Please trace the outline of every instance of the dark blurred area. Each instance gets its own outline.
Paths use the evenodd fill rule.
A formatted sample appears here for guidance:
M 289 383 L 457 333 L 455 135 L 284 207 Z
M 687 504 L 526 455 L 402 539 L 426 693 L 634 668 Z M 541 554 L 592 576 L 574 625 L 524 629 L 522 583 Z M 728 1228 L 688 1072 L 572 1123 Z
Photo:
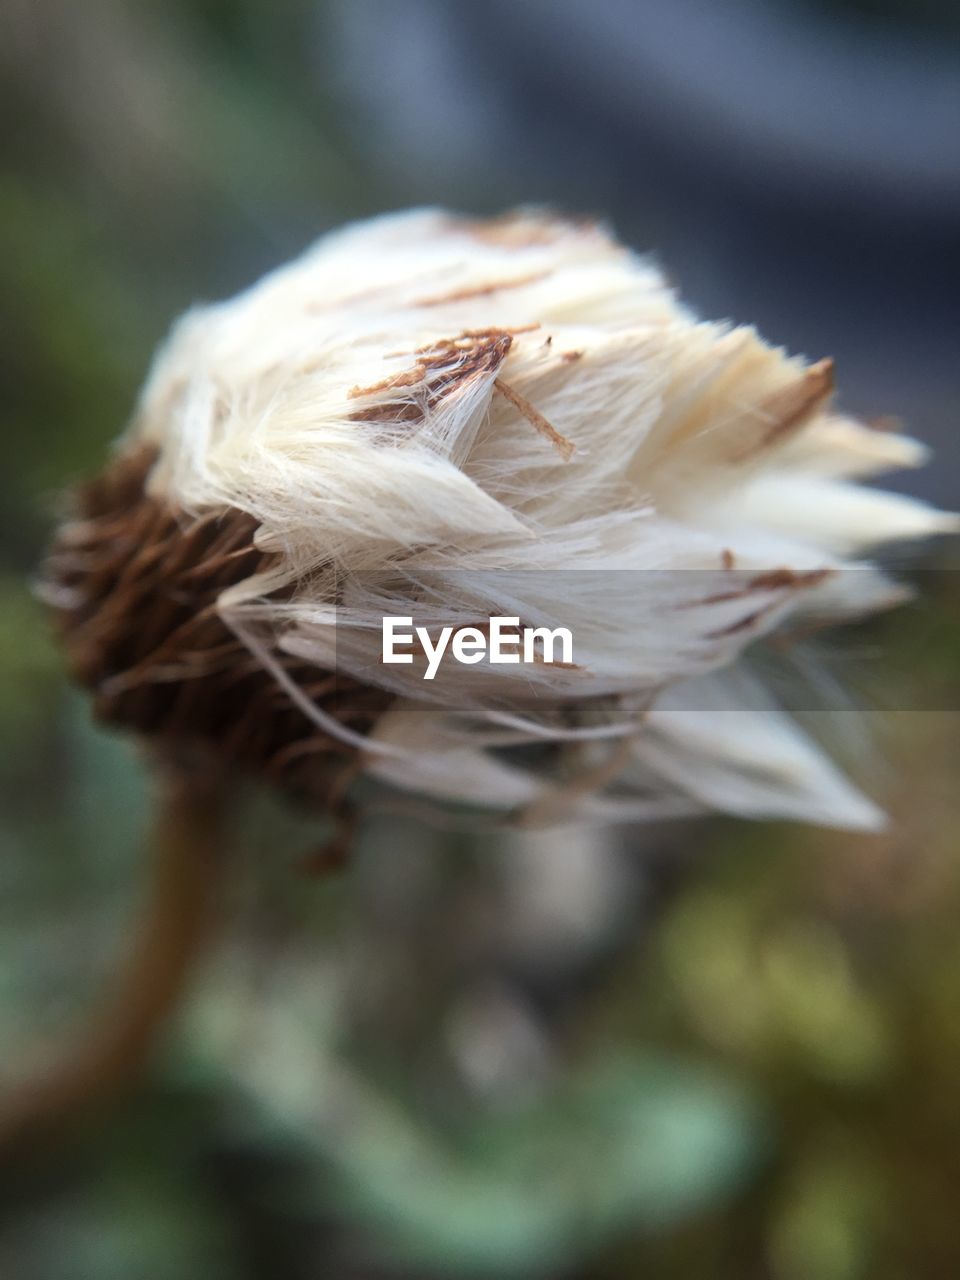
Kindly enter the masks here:
M 779 1280 L 939 1280 L 960 1275 L 960 803 L 957 785 L 960 625 L 955 546 L 921 556 L 926 626 L 909 607 L 872 625 L 862 642 L 923 684 L 912 711 L 820 717 L 824 733 L 893 815 L 882 837 L 728 821 L 607 833 L 589 828 L 467 837 L 384 817 L 368 822 L 352 863 L 335 877 L 309 879 L 300 864 L 325 835 L 322 822 L 250 796 L 217 941 L 142 1088 L 60 1147 L 0 1176 L 0 1276 L 14 1280 L 313 1280 L 412 1280 L 477 1276 Z M 842 407 L 866 418 L 891 415 L 936 449 L 935 466 L 891 482 L 951 508 L 960 506 L 957 268 L 960 263 L 960 12 L 950 0 L 531 0 L 455 6 L 442 0 L 170 0 L 148 3 L 0 0 L 0 118 L 5 122 L 0 200 L 0 386 L 7 460 L 0 482 L 0 1085 L 78 1027 L 123 954 L 140 890 L 147 782 L 134 747 L 93 727 L 84 700 L 69 690 L 31 582 L 64 485 L 100 464 L 171 318 L 192 302 L 230 294 L 340 221 L 408 204 L 439 203 L 484 213 L 527 201 L 604 215 L 635 248 L 652 251 L 697 310 L 750 323 L 795 352 L 836 356 Z

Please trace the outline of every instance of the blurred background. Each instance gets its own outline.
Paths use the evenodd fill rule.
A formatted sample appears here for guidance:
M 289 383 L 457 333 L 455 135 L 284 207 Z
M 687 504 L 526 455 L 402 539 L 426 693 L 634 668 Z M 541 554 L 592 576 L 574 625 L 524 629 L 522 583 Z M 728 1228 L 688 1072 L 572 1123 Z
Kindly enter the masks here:
M 838 716 L 824 728 L 893 818 L 880 838 L 729 820 L 607 833 L 586 829 L 469 838 L 386 818 L 368 822 L 351 865 L 334 877 L 307 878 L 301 862 L 325 835 L 320 822 L 253 796 L 221 911 L 221 931 L 143 1087 L 68 1143 L 0 1180 L 0 1274 L 7 1280 L 411 1280 L 481 1276 L 769 1280 L 947 1280 L 960 1272 L 960 797 L 960 604 L 955 546 L 901 564 L 922 574 L 925 603 L 865 627 L 856 643 L 912 682 L 855 732 Z M 438 0 L 143 0 L 1 0 L 0 399 L 6 455 L 0 486 L 0 1082 L 73 1031 L 122 957 L 141 885 L 147 783 L 135 749 L 90 725 L 84 699 L 70 690 L 30 586 L 64 484 L 97 466 L 126 417 L 154 346 L 185 305 L 230 294 L 343 220 L 409 204 L 441 203 L 483 214 L 528 201 L 605 216 L 634 247 L 653 251 L 692 304 L 708 315 L 755 323 L 767 337 L 809 357 L 836 356 L 843 408 L 868 418 L 892 415 L 937 449 L 936 466 L 892 482 L 955 509 L 960 505 L 957 272 L 960 256 L 960 11 L 951 0 L 498 0 L 465 6 Z

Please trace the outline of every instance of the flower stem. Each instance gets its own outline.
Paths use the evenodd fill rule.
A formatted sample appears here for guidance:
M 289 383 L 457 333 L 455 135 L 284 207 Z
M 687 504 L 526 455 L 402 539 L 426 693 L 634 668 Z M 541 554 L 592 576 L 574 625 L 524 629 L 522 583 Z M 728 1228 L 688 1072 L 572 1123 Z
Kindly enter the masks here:
M 140 1077 L 188 984 L 195 963 L 209 937 L 224 860 L 227 788 L 220 772 L 164 762 L 159 772 L 149 882 L 129 952 L 122 964 L 114 989 L 89 1024 L 56 1062 L 40 1070 L 0 1102 L 0 1156 L 22 1151 L 27 1145 L 62 1130 L 124 1093 Z

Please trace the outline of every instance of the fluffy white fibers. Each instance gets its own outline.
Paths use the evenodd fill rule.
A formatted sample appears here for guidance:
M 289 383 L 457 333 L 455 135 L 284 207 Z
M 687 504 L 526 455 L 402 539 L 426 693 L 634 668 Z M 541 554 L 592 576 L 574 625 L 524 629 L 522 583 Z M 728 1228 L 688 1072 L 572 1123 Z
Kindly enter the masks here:
M 715 809 L 753 816 L 780 815 L 854 828 L 876 827 L 882 815 L 736 664 L 744 648 L 800 615 L 821 621 L 858 615 L 894 602 L 899 593 L 865 558 L 877 545 L 955 528 L 956 521 L 918 502 L 859 484 L 874 473 L 923 461 L 921 446 L 833 413 L 831 362 L 806 363 L 764 343 L 752 329 L 700 321 L 678 302 L 656 268 L 618 244 L 601 228 L 531 211 L 481 223 L 426 209 L 377 219 L 340 230 L 230 302 L 193 310 L 180 320 L 156 360 L 127 441 L 158 446 L 149 491 L 191 514 L 238 508 L 258 521 L 257 544 L 276 554 L 275 568 L 225 592 L 218 605 L 225 620 L 324 731 L 355 739 L 368 772 L 426 797 L 475 804 L 547 822 L 577 814 L 605 819 Z M 439 678 L 425 682 L 422 653 L 409 665 L 384 665 L 381 656 L 383 615 L 409 616 L 431 628 L 484 625 L 494 614 L 572 631 L 574 663 L 445 665 Z M 281 654 L 347 673 L 397 695 L 372 734 L 360 739 L 311 702 L 284 671 Z

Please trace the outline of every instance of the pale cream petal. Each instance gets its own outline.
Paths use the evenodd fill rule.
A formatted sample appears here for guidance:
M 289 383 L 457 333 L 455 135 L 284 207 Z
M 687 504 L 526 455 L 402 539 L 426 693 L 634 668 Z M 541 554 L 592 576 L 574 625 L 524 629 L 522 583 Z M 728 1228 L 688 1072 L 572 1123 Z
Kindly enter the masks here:
M 826 476 L 865 478 L 891 471 L 915 468 L 926 464 L 930 457 L 930 450 L 919 441 L 894 431 L 870 426 L 839 415 L 825 414 L 817 417 L 789 441 L 777 461 L 777 465 Z
M 649 733 L 637 740 L 633 750 L 642 764 L 706 806 L 745 816 L 761 818 L 784 817 L 856 830 L 875 831 L 886 825 L 882 811 L 853 787 L 790 718 L 771 705 L 751 705 L 762 700 L 746 681 L 718 676 L 689 682 L 665 696 L 648 719 Z
M 791 537 L 803 537 L 810 545 L 838 554 L 859 554 L 862 550 L 892 542 L 922 538 L 960 531 L 960 518 L 903 495 L 811 476 L 777 473 L 757 479 L 740 494 L 735 507 L 711 513 L 710 522 L 725 528 L 746 524 L 769 529 Z

